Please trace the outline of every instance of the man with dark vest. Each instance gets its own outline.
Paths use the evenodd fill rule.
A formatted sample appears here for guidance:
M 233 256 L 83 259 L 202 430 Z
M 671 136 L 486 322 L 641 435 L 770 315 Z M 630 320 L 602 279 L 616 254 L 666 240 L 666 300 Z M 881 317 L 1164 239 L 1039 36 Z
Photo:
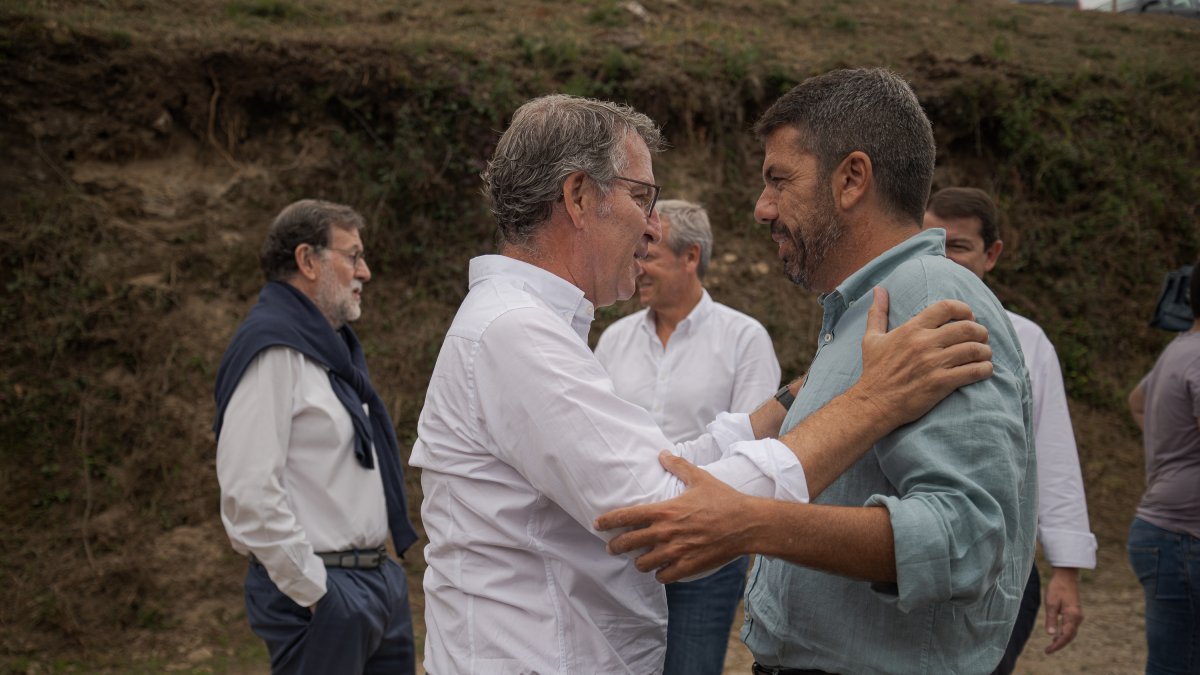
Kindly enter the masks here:
M 268 645 L 273 673 L 415 673 L 413 629 L 404 570 L 387 555 L 388 534 L 398 555 L 418 539 L 408 517 L 398 445 L 385 405 L 372 387 L 360 343 L 348 323 L 359 318 L 362 287 L 371 277 L 359 231 L 365 226 L 362 217 L 348 206 L 304 199 L 285 208 L 273 222 L 262 249 L 261 262 L 267 281 L 254 307 L 238 329 L 220 365 L 216 386 L 217 472 L 221 490 L 221 517 L 234 549 L 250 559 L 244 587 L 249 625 Z

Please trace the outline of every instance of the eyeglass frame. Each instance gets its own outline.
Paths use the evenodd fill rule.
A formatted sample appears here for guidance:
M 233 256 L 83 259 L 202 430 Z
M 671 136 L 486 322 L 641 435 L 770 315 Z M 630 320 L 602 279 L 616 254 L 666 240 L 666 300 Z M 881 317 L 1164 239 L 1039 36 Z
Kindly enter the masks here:
M 360 262 L 366 267 L 369 267 L 365 255 L 365 250 L 360 250 L 354 251 L 352 248 L 350 251 L 330 246 L 314 246 L 313 248 L 319 252 L 323 250 L 329 250 L 334 251 L 345 256 L 351 264 L 353 269 L 357 270 Z
M 656 184 L 643 181 L 622 176 L 616 175 L 614 179 L 622 180 L 648 187 L 653 189 L 653 195 L 645 212 L 646 218 L 651 218 L 660 195 L 662 187 Z

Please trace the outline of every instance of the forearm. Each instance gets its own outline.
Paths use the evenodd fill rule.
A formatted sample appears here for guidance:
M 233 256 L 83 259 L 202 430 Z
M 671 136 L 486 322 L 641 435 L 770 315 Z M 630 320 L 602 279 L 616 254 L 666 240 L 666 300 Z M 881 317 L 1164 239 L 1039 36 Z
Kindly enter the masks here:
M 866 398 L 859 395 L 852 387 L 809 416 L 779 439 L 793 451 L 803 468 L 807 479 L 810 499 L 814 499 L 837 478 L 856 462 L 878 441 L 893 429 L 895 424 Z
M 887 509 L 879 507 L 847 507 L 790 503 L 774 500 L 750 499 L 745 514 L 746 526 L 740 543 L 745 553 L 756 553 L 785 560 L 792 563 L 844 576 L 877 583 L 894 583 L 897 577 L 893 533 Z

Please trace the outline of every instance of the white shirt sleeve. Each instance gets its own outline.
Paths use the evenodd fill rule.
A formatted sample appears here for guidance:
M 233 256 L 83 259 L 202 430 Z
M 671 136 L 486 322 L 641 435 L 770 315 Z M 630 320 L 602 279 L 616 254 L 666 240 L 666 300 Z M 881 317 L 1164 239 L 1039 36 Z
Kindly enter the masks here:
M 1039 329 L 1035 339 L 1021 332 L 1022 345 L 1031 380 L 1033 399 L 1033 423 L 1036 454 L 1039 504 L 1038 515 L 1038 529 L 1044 555 L 1053 567 L 1095 568 L 1097 543 L 1090 529 L 1079 459 L 1059 363 L 1053 346 Z
M 302 606 L 311 606 L 326 593 L 326 570 L 299 524 L 289 504 L 283 480 L 292 426 L 293 408 L 293 390 L 300 376 L 301 355 L 287 348 L 271 348 L 260 353 L 245 371 L 226 408 L 217 448 L 217 475 L 221 490 L 221 518 L 234 549 L 243 554 L 252 554 L 263 564 L 272 580 L 283 593 Z
M 493 453 L 520 473 L 534 487 L 588 529 L 596 517 L 612 509 L 668 499 L 682 492 L 683 483 L 660 467 L 657 454 L 664 448 L 701 466 L 722 458 L 735 442 L 754 439 L 746 414 L 723 414 L 696 440 L 672 445 L 644 409 L 617 396 L 603 367 L 565 325 L 537 309 L 515 309 L 500 316 L 489 326 L 475 358 L 476 391 L 478 411 L 497 445 Z M 746 485 L 760 485 L 731 469 L 735 479 Z M 745 471 L 746 459 L 737 460 Z M 598 533 L 607 539 L 616 534 Z
M 715 477 L 741 492 L 754 496 L 804 503 L 809 501 L 807 481 L 803 468 L 795 455 L 786 445 L 775 439 L 763 439 L 755 441 L 745 441 L 734 444 L 725 458 L 702 467 Z

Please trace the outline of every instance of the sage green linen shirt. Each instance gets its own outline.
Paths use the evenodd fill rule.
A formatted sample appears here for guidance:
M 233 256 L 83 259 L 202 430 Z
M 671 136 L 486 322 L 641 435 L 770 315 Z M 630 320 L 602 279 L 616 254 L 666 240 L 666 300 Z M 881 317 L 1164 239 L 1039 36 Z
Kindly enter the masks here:
M 874 285 L 883 285 L 890 293 L 889 327 L 896 327 L 936 301 L 949 298 L 965 301 L 988 330 L 994 365 L 994 376 L 954 392 L 926 415 L 883 438 L 813 503 L 888 508 L 895 541 L 897 584 L 879 585 L 809 569 L 777 559 L 760 556 L 752 572 L 746 595 L 746 621 L 741 635 L 759 663 L 771 666 L 819 670 L 846 675 L 924 673 L 989 673 L 1003 655 L 1031 566 L 1036 528 L 1036 470 L 1033 443 L 1030 387 L 1017 337 L 1000 303 L 976 276 L 944 257 L 944 230 L 932 229 L 917 234 L 870 262 L 820 299 L 824 309 L 823 325 L 808 378 L 782 427 L 785 432 L 853 384 L 862 375 L 861 342 Z

